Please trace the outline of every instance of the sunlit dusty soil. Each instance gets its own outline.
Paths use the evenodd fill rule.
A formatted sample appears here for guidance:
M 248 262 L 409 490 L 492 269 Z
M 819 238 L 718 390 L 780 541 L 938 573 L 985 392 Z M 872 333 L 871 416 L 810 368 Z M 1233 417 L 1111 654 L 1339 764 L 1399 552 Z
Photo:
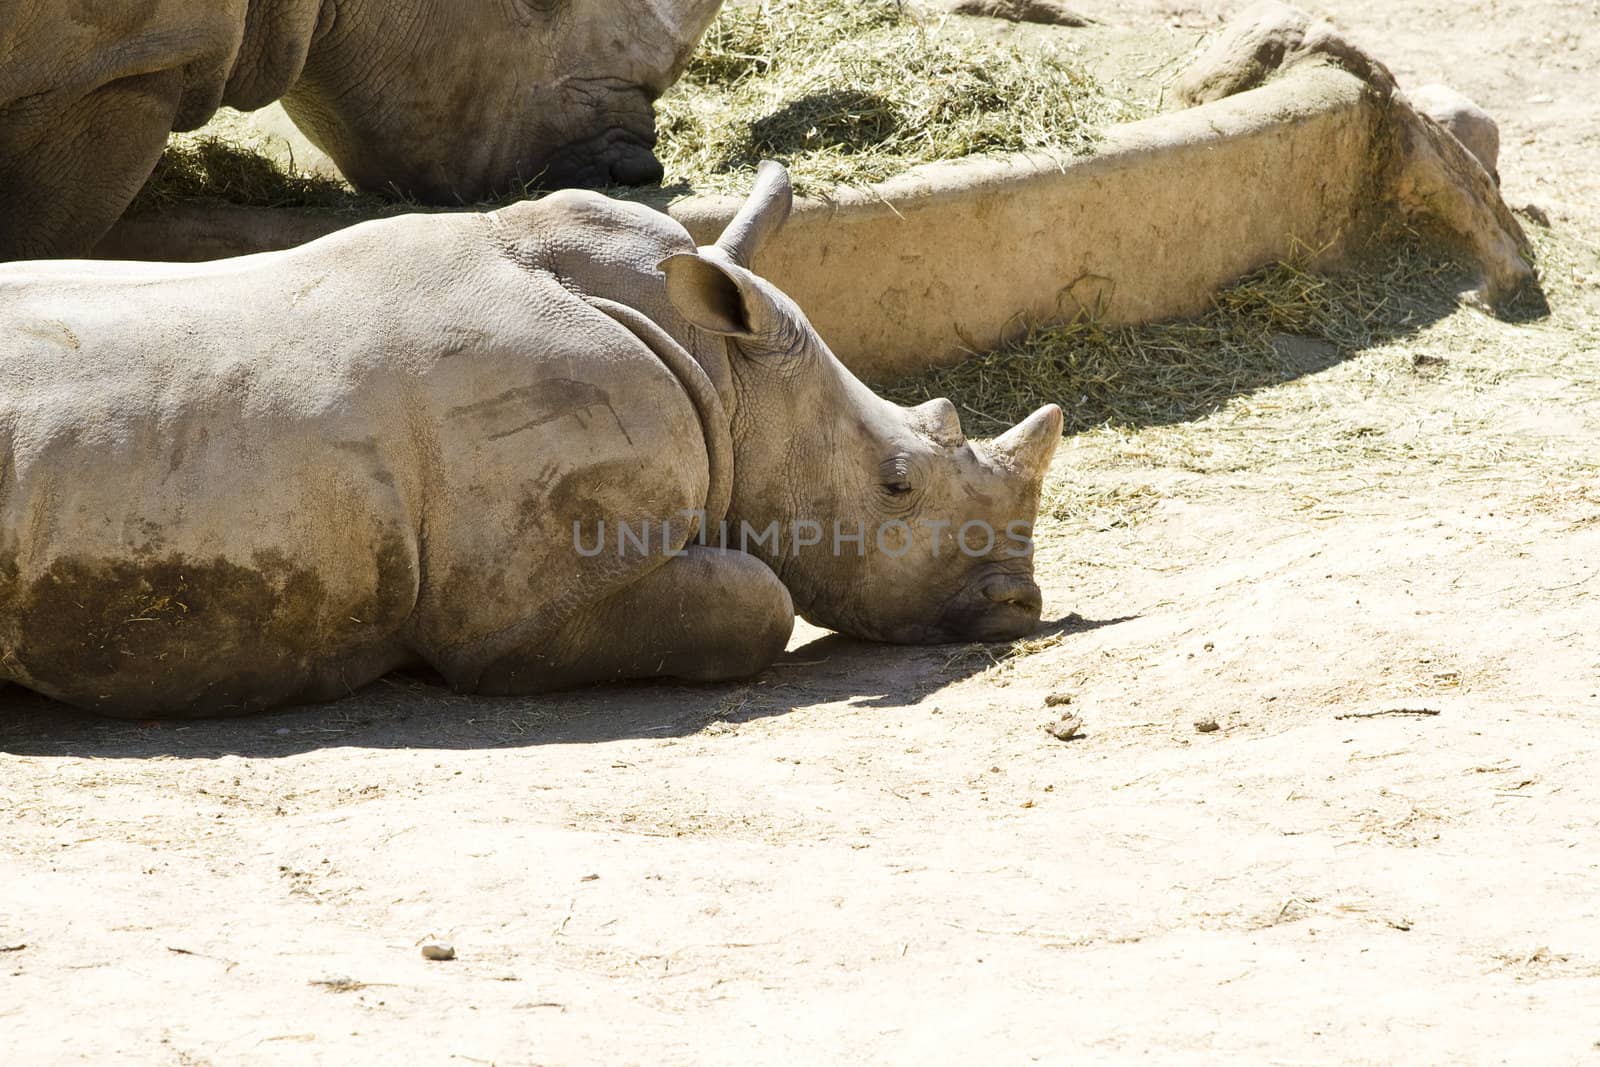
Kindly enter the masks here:
M 1206 420 L 1067 440 L 1053 475 L 1072 504 L 1041 535 L 1041 576 L 1053 625 L 1020 649 L 882 649 L 803 630 L 786 662 L 744 687 L 627 687 L 533 700 L 471 700 L 398 679 L 330 707 L 231 722 L 145 727 L 83 718 L 8 694 L 0 728 L 0 1042 L 11 1062 L 344 1063 L 1072 1062 L 1149 1056 L 1170 1062 L 1580 1062 L 1600 1047 L 1600 254 L 1599 10 L 1593 3 L 1469 2 L 1390 5 L 1362 0 L 1326 5 L 1410 82 L 1452 80 L 1502 119 L 1507 200 L 1544 209 L 1551 316 L 1508 325 L 1467 310 L 1418 325 L 1405 339 L 1233 402 Z M 1188 41 L 1215 26 L 1215 5 L 1080 2 L 1118 34 Z M 1067 712 L 1082 718 L 1082 737 L 1063 742 L 1042 727 Z M 425 962 L 416 946 L 430 937 L 454 944 L 456 961 Z

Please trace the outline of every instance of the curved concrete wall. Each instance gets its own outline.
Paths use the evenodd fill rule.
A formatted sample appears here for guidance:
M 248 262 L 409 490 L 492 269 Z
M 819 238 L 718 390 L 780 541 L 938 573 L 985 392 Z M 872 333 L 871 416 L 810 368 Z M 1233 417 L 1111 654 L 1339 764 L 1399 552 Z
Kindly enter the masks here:
M 989 350 L 1032 321 L 1062 321 L 1086 309 L 1112 322 L 1138 322 L 1198 313 L 1218 287 L 1290 254 L 1297 240 L 1314 249 L 1337 250 L 1366 205 L 1376 108 L 1366 100 L 1364 82 L 1333 68 L 1317 66 L 1217 103 L 1114 128 L 1093 156 L 1060 161 L 1025 157 L 927 165 L 868 190 L 842 190 L 833 203 L 802 202 L 785 230 L 754 266 L 796 299 L 843 361 L 865 377 L 887 377 L 958 360 L 967 352 Z M 671 210 L 702 242 L 714 237 L 735 201 L 700 199 L 680 203 Z
M 1031 322 L 1061 321 L 1087 309 L 1111 322 L 1137 322 L 1195 313 L 1223 285 L 1304 245 L 1336 252 L 1365 208 L 1376 164 L 1371 147 L 1379 113 L 1359 79 L 1333 68 L 1310 63 L 1259 89 L 1202 106 L 1110 129 L 1097 153 L 1076 159 L 1026 155 L 922 166 L 874 187 L 842 189 L 829 201 L 800 200 L 785 232 L 758 259 L 755 267 L 795 297 L 842 360 L 864 378 L 881 378 L 910 373 L 993 347 Z M 290 246 L 361 220 L 357 217 L 198 205 L 123 221 L 96 253 L 103 258 L 201 259 Z M 715 238 L 738 204 L 737 198 L 712 196 L 684 199 L 666 208 L 703 244 Z

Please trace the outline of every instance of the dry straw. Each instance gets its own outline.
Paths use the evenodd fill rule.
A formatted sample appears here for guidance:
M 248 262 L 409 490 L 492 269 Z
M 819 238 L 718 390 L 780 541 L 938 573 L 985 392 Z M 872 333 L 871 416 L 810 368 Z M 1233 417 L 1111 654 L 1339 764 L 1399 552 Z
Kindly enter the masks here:
M 1376 236 L 1354 261 L 1329 273 L 1312 272 L 1307 251 L 1255 273 L 1213 296 L 1211 307 L 1198 318 L 1133 326 L 1109 325 L 1083 313 L 1067 324 L 1035 328 L 1014 344 L 939 371 L 887 385 L 886 394 L 906 404 L 946 395 L 960 406 L 969 434 L 995 434 L 1047 401 L 1063 405 L 1069 434 L 1101 426 L 1125 427 L 1173 423 L 1203 417 L 1232 398 L 1312 372 L 1430 322 L 1455 304 L 1455 292 L 1465 283 L 1461 270 L 1437 243 L 1413 232 L 1395 230 Z
M 660 155 L 669 179 L 705 189 L 742 190 L 755 165 L 766 157 L 784 161 L 801 192 L 880 180 L 923 162 L 950 160 L 976 154 L 1031 150 L 1079 153 L 1093 148 L 1099 128 L 1130 115 L 1091 76 L 1050 47 L 1025 48 L 976 34 L 963 21 L 925 14 L 892 0 L 771 0 L 759 6 L 728 6 L 712 26 L 679 84 L 659 101 Z

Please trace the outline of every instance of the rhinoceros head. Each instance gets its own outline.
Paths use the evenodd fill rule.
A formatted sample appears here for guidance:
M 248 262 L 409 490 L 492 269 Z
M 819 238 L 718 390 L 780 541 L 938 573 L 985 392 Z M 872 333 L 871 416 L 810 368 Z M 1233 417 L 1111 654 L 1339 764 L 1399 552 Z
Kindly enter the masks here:
M 648 183 L 660 180 L 662 170 L 652 151 L 656 138 L 653 102 L 678 76 L 722 0 L 457 0 L 441 5 L 379 0 L 324 1 L 324 13 L 299 80 L 282 100 L 293 121 L 361 188 L 441 204 L 495 199 L 531 183 L 546 188 Z
M 748 268 L 752 252 L 786 220 L 792 203 L 788 179 L 781 165 L 764 163 L 753 195 L 716 244 L 662 261 L 668 299 L 691 324 L 727 338 L 736 401 L 733 420 L 734 484 L 724 542 L 764 558 L 788 587 L 798 612 L 813 623 L 863 637 L 900 643 L 1006 639 L 1032 632 L 1041 616 L 1041 596 L 1033 577 L 1032 533 L 1042 479 L 1062 433 L 1061 409 L 1049 404 L 996 440 L 978 444 L 965 439 L 954 404 L 942 398 L 908 409 L 878 397 L 840 364 L 792 300 Z

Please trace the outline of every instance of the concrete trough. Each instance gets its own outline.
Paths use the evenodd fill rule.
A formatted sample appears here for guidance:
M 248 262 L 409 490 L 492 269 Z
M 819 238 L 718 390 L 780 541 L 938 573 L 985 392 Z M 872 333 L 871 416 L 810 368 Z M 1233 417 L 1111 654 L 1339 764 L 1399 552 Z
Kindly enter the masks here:
M 1364 81 L 1332 66 L 1306 63 L 1263 87 L 1194 108 L 1112 128 L 1094 154 L 1073 158 L 1021 155 L 924 165 L 873 187 L 841 189 L 829 200 L 800 200 L 784 234 L 759 257 L 755 267 L 794 297 L 843 361 L 863 377 L 884 380 L 993 348 L 1032 324 L 1062 321 L 1086 310 L 1109 322 L 1136 323 L 1197 313 L 1219 288 L 1304 246 L 1336 256 L 1371 204 L 1377 131 L 1383 114 Z M 194 206 L 123 220 L 95 253 L 108 258 L 206 259 L 292 246 L 361 220 L 357 217 L 277 210 Z M 739 203 L 735 197 L 698 195 L 666 206 L 702 244 L 714 239 Z

